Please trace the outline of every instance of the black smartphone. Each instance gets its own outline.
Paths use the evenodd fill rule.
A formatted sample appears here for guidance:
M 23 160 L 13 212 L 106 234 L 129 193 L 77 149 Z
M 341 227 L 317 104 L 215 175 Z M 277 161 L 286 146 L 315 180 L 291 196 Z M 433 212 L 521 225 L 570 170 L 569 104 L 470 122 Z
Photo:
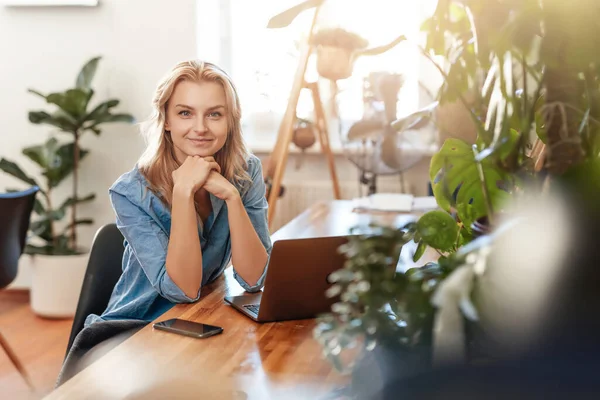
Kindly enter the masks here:
M 153 324 L 153 328 L 196 338 L 206 338 L 223 332 L 223 328 L 215 326 L 178 319 L 170 319 Z

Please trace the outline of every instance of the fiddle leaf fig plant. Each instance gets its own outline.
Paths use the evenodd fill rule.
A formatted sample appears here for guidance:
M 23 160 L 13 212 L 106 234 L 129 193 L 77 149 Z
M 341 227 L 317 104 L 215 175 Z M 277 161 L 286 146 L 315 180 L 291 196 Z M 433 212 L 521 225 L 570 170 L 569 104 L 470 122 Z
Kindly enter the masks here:
M 110 99 L 92 107 L 91 103 L 94 93 L 91 85 L 97 70 L 100 57 L 95 57 L 88 61 L 81 69 L 77 76 L 74 87 L 66 90 L 45 95 L 30 88 L 29 92 L 41 97 L 52 106 L 51 110 L 29 111 L 29 121 L 34 124 L 48 125 L 67 135 L 72 141 L 64 143 L 52 135 L 44 144 L 24 148 L 21 153 L 40 168 L 44 183 L 40 185 L 37 180 L 27 174 L 14 162 L 4 158 L 0 159 L 0 170 L 16 178 L 29 185 L 39 186 L 42 198 L 36 200 L 34 212 L 37 216 L 32 222 L 30 228 L 33 234 L 42 244 L 28 244 L 24 252 L 31 254 L 66 255 L 80 253 L 77 240 L 77 226 L 94 223 L 92 219 L 77 217 L 77 205 L 95 200 L 95 194 L 80 195 L 78 188 L 80 163 L 90 152 L 80 147 L 80 139 L 85 132 L 89 131 L 100 136 L 103 124 L 116 122 L 133 123 L 135 117 L 124 113 L 113 113 L 113 109 L 119 105 L 119 99 Z M 71 173 L 73 177 L 72 194 L 58 205 L 51 194 Z M 60 230 L 58 224 L 70 213 L 70 221 Z

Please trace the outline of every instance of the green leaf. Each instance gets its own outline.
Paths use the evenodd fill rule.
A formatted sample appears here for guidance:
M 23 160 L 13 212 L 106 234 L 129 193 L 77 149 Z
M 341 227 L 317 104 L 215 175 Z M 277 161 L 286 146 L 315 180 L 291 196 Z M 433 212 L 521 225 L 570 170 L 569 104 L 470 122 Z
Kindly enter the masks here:
M 61 146 L 55 138 L 51 138 L 42 145 L 33 146 L 23 149 L 23 153 L 34 162 L 40 166 L 43 170 L 42 174 L 48 179 L 48 185 L 50 189 L 59 185 L 73 170 L 74 162 L 74 143 L 69 143 Z M 88 153 L 88 151 L 80 149 L 80 162 Z
M 57 209 L 59 210 L 50 210 L 40 215 L 43 216 L 39 219 L 30 223 L 30 229 L 34 235 L 39 236 L 45 240 L 52 241 L 51 230 L 51 221 L 58 221 L 62 220 L 65 216 L 65 210 Z
M 53 188 L 59 185 L 74 169 L 74 143 L 67 143 L 57 148 L 53 156 L 54 163 L 43 174 L 49 179 L 49 187 Z M 89 152 L 83 149 L 80 149 L 80 154 L 79 161 L 81 162 Z
M 73 170 L 74 162 L 74 143 L 69 143 L 61 146 L 55 138 L 50 138 L 44 145 L 32 146 L 24 149 L 23 153 L 43 169 L 42 173 L 48 180 L 48 186 L 50 189 L 59 185 Z M 88 151 L 80 149 L 80 162 L 88 153 Z
M 73 132 L 80 128 L 80 123 L 71 115 L 67 113 L 61 109 L 57 109 L 52 115 L 52 118 L 59 123 L 66 127 L 68 129 L 62 129 L 68 132 Z
M 75 223 L 71 223 L 66 226 L 63 231 L 63 234 L 67 232 L 75 225 L 75 226 L 80 225 L 90 225 L 94 223 L 93 219 L 78 219 L 80 220 L 76 220 Z
M 427 247 L 427 245 L 422 241 L 420 242 L 419 242 L 416 250 L 413 256 L 413 261 L 416 262 L 422 257 Z
M 68 207 L 72 206 L 74 204 L 79 204 L 87 202 L 89 202 L 95 199 L 96 195 L 94 194 L 90 194 L 84 197 L 75 199 L 72 197 L 70 197 L 64 201 L 62 205 L 58 208 L 64 210 Z
M 92 130 L 101 124 L 106 123 L 123 122 L 133 124 L 131 123 L 135 123 L 135 119 L 132 115 L 128 114 L 104 114 L 99 116 L 94 120 L 93 120 L 91 124 L 83 128 L 86 129 L 92 129 Z
M 85 89 L 77 88 L 75 89 L 70 89 L 64 92 L 54 93 L 47 96 L 47 101 L 58 106 L 62 110 L 77 120 L 81 120 L 85 117 L 88 104 L 94 92 L 90 89 Z
M 55 161 L 54 159 L 58 146 L 58 141 L 54 138 L 50 138 L 45 144 L 41 145 L 33 146 L 22 149 L 22 153 L 35 163 L 43 169 L 49 169 Z
M 48 120 L 52 119 L 50 114 L 44 111 L 31 111 L 33 112 L 29 112 L 28 117 L 29 115 L 29 121 L 35 124 L 47 123 L 46 122 L 46 120 Z
M 0 159 L 0 169 L 6 173 L 20 180 L 33 186 L 39 186 L 35 180 L 24 173 L 22 169 L 16 164 L 4 158 Z
M 420 233 L 418 231 L 418 230 L 414 232 L 413 241 L 416 243 L 420 242 L 422 238 L 421 237 Z
M 47 96 L 38 91 L 37 91 L 33 89 L 28 89 L 28 92 L 36 95 L 40 97 L 41 97 L 46 100 Z
M 481 151 L 475 158 L 476 162 L 481 162 L 486 159 L 490 158 L 499 162 L 503 165 L 505 170 L 514 170 L 508 168 L 512 168 L 516 167 L 508 164 L 516 162 L 515 157 L 518 153 L 518 145 L 520 144 L 521 134 L 514 129 L 510 129 L 506 134 L 499 138 L 492 146 Z
M 51 220 L 58 221 L 64 218 L 66 214 L 65 210 L 59 209 L 55 210 L 53 210 L 49 212 L 46 214 L 48 219 Z
M 32 111 L 28 113 L 29 121 L 35 124 L 45 124 L 57 127 L 63 131 L 67 132 L 71 132 L 76 129 L 76 125 L 72 123 L 69 119 L 65 117 L 65 112 L 58 111 L 51 115 L 44 111 Z
M 497 152 L 499 160 L 504 160 L 508 157 L 514 152 L 515 148 L 518 145 L 521 134 L 514 129 L 510 129 L 507 135 L 499 139 L 499 140 L 494 149 L 494 152 Z
M 115 99 L 111 99 L 98 105 L 89 113 L 85 117 L 82 122 L 92 121 L 101 116 L 110 115 L 109 110 L 114 107 L 118 105 L 120 101 Z
M 96 73 L 99 61 L 102 57 L 95 57 L 88 61 L 82 68 L 78 75 L 76 82 L 76 87 L 83 89 L 91 89 L 91 83 Z
M 131 114 L 127 114 L 123 113 L 124 114 L 116 114 L 112 115 L 109 117 L 104 121 L 102 122 L 120 122 L 131 123 L 129 124 L 135 123 L 135 118 Z
M 460 219 L 468 230 L 475 219 L 487 215 L 487 208 L 484 197 L 476 160 L 470 145 L 458 139 L 447 139 L 439 152 L 432 157 L 430 168 L 430 176 L 434 195 L 440 207 L 451 213 L 451 205 L 453 201 L 453 194 L 457 192 L 456 197 L 457 211 Z M 512 183 L 509 178 L 494 162 L 490 156 L 481 161 L 486 184 L 487 192 L 489 193 L 492 206 L 496 209 L 501 206 L 508 196 L 508 190 L 512 190 Z
M 418 230 L 423 240 L 418 244 L 428 245 L 436 249 L 443 251 L 449 251 L 453 250 L 455 244 L 459 233 L 459 226 L 451 215 L 443 211 L 437 210 L 428 212 L 419 218 L 418 225 Z

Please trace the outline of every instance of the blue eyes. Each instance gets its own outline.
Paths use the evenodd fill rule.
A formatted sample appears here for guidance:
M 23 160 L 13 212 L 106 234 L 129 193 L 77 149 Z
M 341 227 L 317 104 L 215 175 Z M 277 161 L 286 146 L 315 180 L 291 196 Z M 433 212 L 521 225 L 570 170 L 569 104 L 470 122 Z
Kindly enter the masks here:
M 216 112 L 216 111 L 208 114 L 208 117 L 211 118 L 216 119 L 221 117 L 224 115 L 220 112 Z M 182 110 L 177 114 L 183 117 L 188 117 L 192 116 L 192 113 L 190 111 L 186 110 Z

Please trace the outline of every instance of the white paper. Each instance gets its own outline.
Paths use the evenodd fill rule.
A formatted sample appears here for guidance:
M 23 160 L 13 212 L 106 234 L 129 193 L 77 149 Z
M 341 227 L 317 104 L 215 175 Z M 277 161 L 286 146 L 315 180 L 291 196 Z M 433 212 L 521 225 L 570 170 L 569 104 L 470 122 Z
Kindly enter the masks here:
M 422 197 L 414 197 L 412 207 L 413 211 L 423 211 L 434 210 L 438 208 L 438 205 L 434 196 L 426 196 Z
M 372 211 L 400 212 L 423 211 L 433 210 L 439 208 L 433 196 L 419 197 L 415 197 L 411 194 L 391 193 L 378 193 L 371 196 L 353 199 L 354 208 L 363 210 Z
M 408 212 L 412 210 L 413 195 L 409 194 L 383 193 L 378 193 L 370 196 L 357 199 L 355 199 L 355 207 L 358 208 L 376 211 Z

